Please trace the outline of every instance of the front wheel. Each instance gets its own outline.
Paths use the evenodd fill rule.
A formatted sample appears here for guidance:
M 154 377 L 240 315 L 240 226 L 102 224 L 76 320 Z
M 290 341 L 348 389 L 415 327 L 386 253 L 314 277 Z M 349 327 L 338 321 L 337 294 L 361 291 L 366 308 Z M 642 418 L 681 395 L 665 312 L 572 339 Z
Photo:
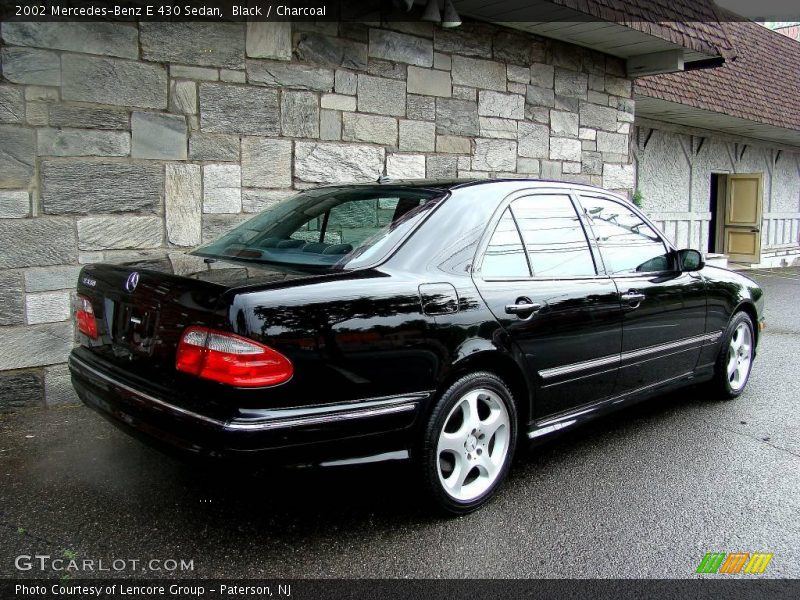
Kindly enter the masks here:
M 737 397 L 743 392 L 748 381 L 754 356 L 755 339 L 753 324 L 749 316 L 743 312 L 738 312 L 733 316 L 725 333 L 715 368 L 714 387 L 725 399 L 732 399 Z
M 507 475 L 516 443 L 516 411 L 512 395 L 507 387 L 496 375 L 486 372 L 477 372 L 463 377 L 454 383 L 438 400 L 424 428 L 416 460 L 428 498 L 440 509 L 451 514 L 465 514 L 475 510 L 487 502 Z

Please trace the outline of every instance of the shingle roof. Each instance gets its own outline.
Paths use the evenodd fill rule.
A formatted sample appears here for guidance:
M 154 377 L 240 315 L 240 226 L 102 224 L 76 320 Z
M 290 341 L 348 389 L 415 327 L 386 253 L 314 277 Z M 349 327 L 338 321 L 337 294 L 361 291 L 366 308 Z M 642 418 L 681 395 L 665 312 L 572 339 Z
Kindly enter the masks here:
M 717 68 L 642 77 L 636 80 L 635 90 L 637 94 L 678 103 L 780 127 L 800 130 L 800 43 L 751 21 L 721 23 L 737 54 L 736 60 L 727 60 L 723 66 Z
M 728 56 L 731 51 L 731 45 L 719 23 L 721 19 L 719 11 L 712 0 L 551 0 L 551 2 L 606 21 L 615 22 L 694 51 L 712 56 Z

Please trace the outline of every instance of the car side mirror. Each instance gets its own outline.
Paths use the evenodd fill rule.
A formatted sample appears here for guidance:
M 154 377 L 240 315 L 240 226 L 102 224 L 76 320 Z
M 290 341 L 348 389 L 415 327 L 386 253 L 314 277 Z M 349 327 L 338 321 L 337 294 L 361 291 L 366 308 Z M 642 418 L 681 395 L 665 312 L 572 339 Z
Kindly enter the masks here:
M 685 249 L 678 251 L 678 255 L 682 272 L 691 272 L 701 270 L 705 265 L 705 263 L 702 255 L 699 251 L 692 249 Z

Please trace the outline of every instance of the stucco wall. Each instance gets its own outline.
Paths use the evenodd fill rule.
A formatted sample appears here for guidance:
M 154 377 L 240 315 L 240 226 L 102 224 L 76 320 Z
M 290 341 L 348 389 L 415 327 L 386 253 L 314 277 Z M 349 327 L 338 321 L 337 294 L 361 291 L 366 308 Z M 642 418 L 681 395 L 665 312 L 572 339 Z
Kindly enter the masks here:
M 425 23 L 372 26 L 352 23 L 323 23 L 313 27 L 278 23 L 233 24 L 151 23 L 137 25 L 104 23 L 64 24 L 2 23 L 0 95 L 0 325 L 0 409 L 12 403 L 49 404 L 73 400 L 64 363 L 73 342 L 70 301 L 80 264 L 154 256 L 179 263 L 182 249 L 199 244 L 298 189 L 327 182 L 375 180 L 383 171 L 394 177 L 442 177 L 537 176 L 587 182 L 630 192 L 635 174 L 629 160 L 629 140 L 633 117 L 631 87 L 620 60 L 573 46 L 487 25 L 467 24 L 449 31 Z
M 769 265 L 791 264 L 800 257 L 800 153 L 776 148 L 755 140 L 716 137 L 712 131 L 682 128 L 678 131 L 666 124 L 662 127 L 656 122 L 636 125 L 632 150 L 636 166 L 636 186 L 643 199 L 643 208 L 649 215 L 679 247 L 691 247 L 707 251 L 710 218 L 710 182 L 712 173 L 763 173 L 764 187 L 762 234 L 762 264 Z

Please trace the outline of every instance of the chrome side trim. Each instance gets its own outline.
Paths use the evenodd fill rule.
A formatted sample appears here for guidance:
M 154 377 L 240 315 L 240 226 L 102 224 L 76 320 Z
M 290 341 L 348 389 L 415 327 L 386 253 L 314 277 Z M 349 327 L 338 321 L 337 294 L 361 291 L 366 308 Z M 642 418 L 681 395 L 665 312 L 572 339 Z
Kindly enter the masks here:
M 400 450 L 362 457 L 326 461 L 319 463 L 319 466 L 324 467 L 345 466 L 367 464 L 395 460 L 407 460 L 410 456 L 408 450 Z
M 704 334 L 670 342 L 621 353 L 621 362 L 628 360 L 659 353 L 702 344 L 708 341 L 713 341 L 721 337 L 722 331 Z
M 533 432 L 529 432 L 529 437 L 532 438 L 551 432 L 576 423 L 579 417 L 595 412 L 607 405 L 608 400 L 602 400 L 578 408 L 567 413 L 548 418 L 540 422 L 535 423 L 536 428 Z M 542 428 L 548 431 L 541 433 L 535 433 Z
M 69 362 L 75 364 L 116 387 L 131 393 L 169 411 L 193 418 L 213 425 L 226 431 L 264 431 L 310 425 L 314 425 L 394 414 L 416 410 L 418 398 L 411 399 L 406 397 L 378 401 L 374 403 L 366 402 L 355 408 L 344 410 L 332 409 L 327 413 L 304 416 L 296 416 L 289 418 L 277 416 L 266 419 L 247 421 L 223 421 L 188 410 L 167 402 L 127 385 L 95 368 L 78 358 L 70 355 Z
M 246 422 L 231 421 L 224 426 L 227 431 L 261 431 L 297 427 L 305 425 L 316 425 L 365 418 L 369 418 L 416 410 L 416 402 L 403 399 L 399 399 L 392 405 L 370 408 L 364 408 L 345 411 L 340 411 L 330 414 L 295 418 L 291 419 L 279 418 L 268 421 Z
M 546 419 L 533 425 L 533 429 L 529 429 L 527 435 L 530 440 L 553 433 L 559 430 L 567 428 L 586 420 L 580 417 L 590 418 L 604 410 L 626 401 L 641 393 L 682 380 L 688 380 L 692 378 L 694 373 L 690 371 L 655 383 L 646 385 L 580 408 L 570 412 Z
M 546 380 L 560 376 L 610 365 L 618 364 L 620 361 L 620 354 L 613 355 L 566 365 L 542 370 L 538 372 L 539 376 Z
M 537 373 L 545 381 L 564 375 L 568 375 L 616 364 L 620 364 L 628 360 L 668 351 L 675 350 L 685 347 L 718 341 L 723 332 L 719 331 L 704 334 L 666 343 L 603 357 L 542 370 Z

